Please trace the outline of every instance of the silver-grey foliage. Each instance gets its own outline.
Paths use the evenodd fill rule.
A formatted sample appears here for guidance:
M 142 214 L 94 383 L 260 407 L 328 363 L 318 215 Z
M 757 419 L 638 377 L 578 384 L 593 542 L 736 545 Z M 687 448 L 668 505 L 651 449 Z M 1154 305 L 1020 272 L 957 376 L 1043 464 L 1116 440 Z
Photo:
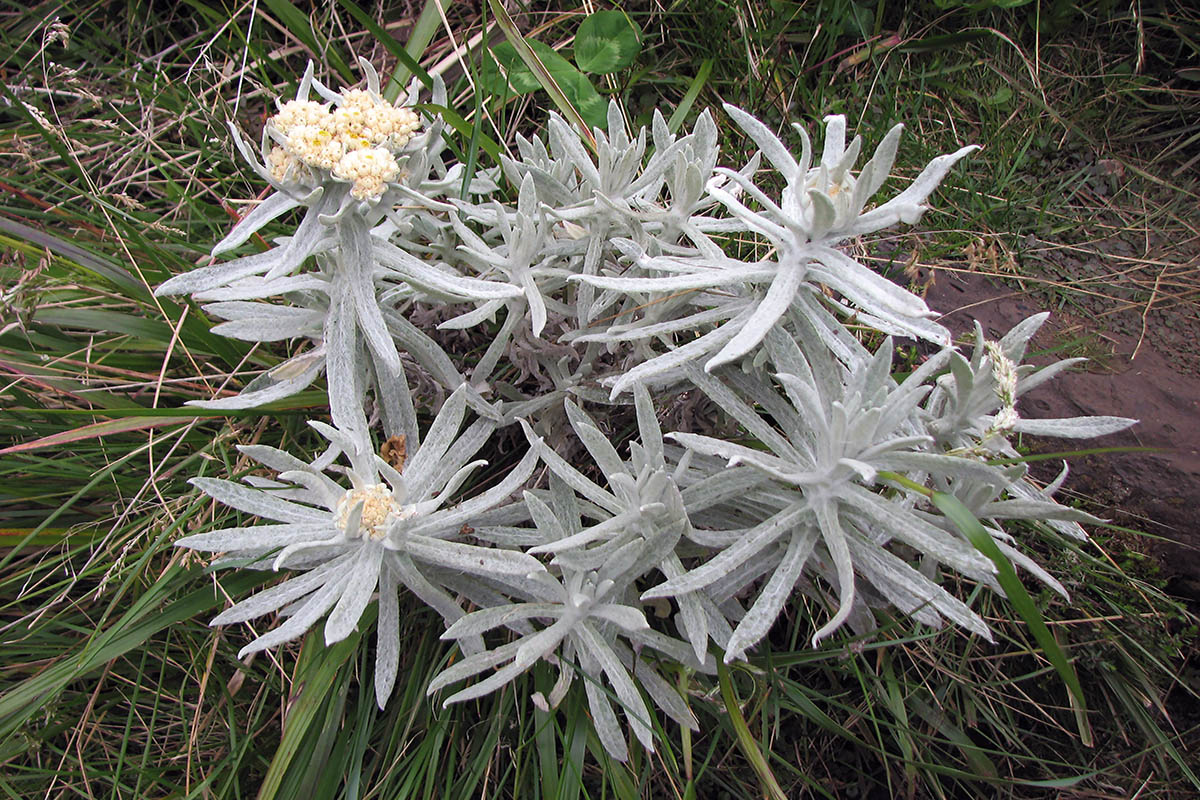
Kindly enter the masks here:
M 176 545 L 226 555 L 226 559 L 270 569 L 298 569 L 304 572 L 233 606 L 213 620 L 213 625 L 244 621 L 288 607 L 291 613 L 286 621 L 242 649 L 242 655 L 295 639 L 329 611 L 324 633 L 326 644 L 344 639 L 353 630 L 378 586 L 380 599 L 376 667 L 376 696 L 382 707 L 396 676 L 399 650 L 398 587 L 405 587 L 441 614 L 450 624 L 464 615 L 460 606 L 439 584 L 438 569 L 470 574 L 526 576 L 544 569 L 536 559 L 517 550 L 464 543 L 462 529 L 467 522 L 500 505 L 532 474 L 537 458 L 530 452 L 497 486 L 451 506 L 448 502 L 475 470 L 488 462 L 471 459 L 487 441 L 493 426 L 481 420 L 458 436 L 466 408 L 465 390 L 459 389 L 448 399 L 421 441 L 409 439 L 403 475 L 376 453 L 362 418 L 342 430 L 313 420 L 310 425 L 329 441 L 329 448 L 313 462 L 304 462 L 281 450 L 262 445 L 240 447 L 241 452 L 279 473 L 275 479 L 251 478 L 248 486 L 223 479 L 197 478 L 192 481 L 205 494 L 234 509 L 281 524 L 240 526 L 183 537 Z M 341 455 L 349 464 L 336 470 L 350 480 L 347 488 L 329 475 Z
M 844 117 L 827 117 L 819 160 L 801 126 L 798 158 L 762 121 L 731 105 L 723 111 L 759 149 L 739 170 L 719 167 L 718 118 L 705 110 L 689 133 L 675 134 L 657 112 L 650 128 L 631 133 L 615 100 L 592 152 L 565 120 L 551 114 L 544 138 L 517 136 L 517 154 L 464 185 L 463 168 L 445 161 L 447 132 L 441 120 L 382 103 L 376 74 L 365 64 L 367 91 L 334 92 L 305 73 L 298 93 L 267 124 L 258 156 L 234 133 L 239 151 L 273 190 L 213 251 L 236 252 L 255 234 L 294 216 L 297 223 L 266 252 L 245 254 L 172 278 L 158 292 L 193 295 L 219 323 L 215 332 L 256 343 L 306 339 L 308 347 L 209 408 L 248 407 L 289 396 L 325 374 L 333 424 L 310 423 L 331 445 L 312 462 L 257 444 L 242 451 L 276 473 L 272 478 L 196 478 L 198 489 L 229 507 L 272 522 L 194 534 L 178 544 L 224 555 L 221 565 L 294 570 L 295 575 L 221 613 L 215 624 L 284 612 L 286 619 L 246 647 L 251 652 L 296 638 L 325 615 L 325 642 L 343 640 L 377 596 L 376 696 L 382 706 L 397 675 L 400 591 L 409 592 L 436 610 L 462 653 L 428 688 L 449 703 L 477 698 L 513 681 L 540 660 L 559 670 L 554 690 L 531 700 L 546 710 L 582 684 L 599 739 L 615 758 L 627 757 L 626 730 L 651 749 L 655 708 L 680 725 L 697 726 L 671 665 L 711 672 L 715 658 L 746 659 L 799 592 L 825 602 L 832 613 L 810 622 L 814 644 L 845 624 L 868 634 L 876 607 L 891 607 L 933 627 L 948 622 L 990 639 L 984 619 L 939 580 L 943 568 L 998 591 L 994 565 L 925 499 L 929 490 L 951 493 L 977 516 L 1010 561 L 1064 595 L 1065 589 L 1021 548 L 1012 520 L 1035 521 L 1076 537 L 1093 518 L 1053 500 L 1062 479 L 1041 488 L 1014 459 L 1013 435 L 1097 436 L 1131 424 L 1111 416 L 1038 421 L 1019 414 L 1018 398 L 1073 364 L 1073 359 L 1038 368 L 1020 363 L 1045 315 L 1030 318 L 996 342 L 977 329 L 970 355 L 959 353 L 922 299 L 876 274 L 842 249 L 846 241 L 919 219 L 942 178 L 973 146 L 936 158 L 902 191 L 872 207 L 898 155 L 900 125 L 891 129 L 859 172 L 860 138 L 847 143 Z M 900 381 L 893 375 L 893 335 L 923 340 L 940 347 Z M 663 433 L 659 415 L 684 392 L 707 403 L 688 429 Z M 503 474 L 478 481 L 476 453 L 517 441 Z M 397 467 L 376 454 L 373 432 L 405 445 Z M 871 350 L 842 321 L 850 318 L 889 337 Z M 433 104 L 448 103 L 444 86 L 433 83 Z M 446 400 L 424 431 L 417 419 Z M 502 178 L 517 203 L 499 201 Z M 759 178 L 763 162 L 778 175 Z

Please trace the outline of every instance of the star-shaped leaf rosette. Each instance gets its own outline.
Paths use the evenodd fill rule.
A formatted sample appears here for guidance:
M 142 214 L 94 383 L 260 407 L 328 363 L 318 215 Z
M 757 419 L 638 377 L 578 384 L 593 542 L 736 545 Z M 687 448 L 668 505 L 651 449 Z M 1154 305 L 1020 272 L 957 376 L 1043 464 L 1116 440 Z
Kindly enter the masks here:
M 559 680 L 548 698 L 538 698 L 546 707 L 558 705 L 579 671 L 599 738 L 613 758 L 627 759 L 626 743 L 604 683 L 611 687 L 634 735 L 648 749 L 653 750 L 652 716 L 641 696 L 639 685 L 658 708 L 679 724 L 696 730 L 698 724 L 680 693 L 659 671 L 651 651 L 695 669 L 712 671 L 707 648 L 709 626 L 705 614 L 721 619 L 714 605 L 696 597 L 681 598 L 678 626 L 691 641 L 683 641 L 650 627 L 636 582 L 649 573 L 683 574 L 675 548 L 689 524 L 683 500 L 663 457 L 663 440 L 648 394 L 639 386 L 636 397 L 640 442 L 630 442 L 630 460 L 624 461 L 590 416 L 568 400 L 565 407 L 572 428 L 605 478 L 601 486 L 566 461 L 525 424 L 525 434 L 553 476 L 549 492 L 525 492 L 525 504 L 536 527 L 525 533 L 529 554 L 552 555 L 546 571 L 518 581 L 489 577 L 503 595 L 516 599 L 473 612 L 451 625 L 442 638 L 459 641 L 507 627 L 519 634 L 516 639 L 473 654 L 445 669 L 429 686 L 430 694 L 457 682 L 490 672 L 485 678 L 448 696 L 444 704 L 471 700 L 501 688 L 542 659 L 558 666 Z
M 520 295 L 519 289 L 462 275 L 446 264 L 430 263 L 420 256 L 450 223 L 429 210 L 439 205 L 434 198 L 460 183 L 461 165 L 448 168 L 441 157 L 443 123 L 382 100 L 375 68 L 360 58 L 368 88 L 334 92 L 315 79 L 311 62 L 294 99 L 283 103 L 263 128 L 260 161 L 234 128 L 234 140 L 243 157 L 274 190 L 213 249 L 214 256 L 234 250 L 269 223 L 294 210 L 304 212 L 293 234 L 271 249 L 177 275 L 156 290 L 159 295 L 191 294 L 211 314 L 227 321 L 214 329 L 217 333 L 257 343 L 308 338 L 314 345 L 252 380 L 238 396 L 192 403 L 202 407 L 221 409 L 253 407 L 287 397 L 307 387 L 323 370 L 326 374 L 335 424 L 353 418 L 358 387 L 376 387 L 391 413 L 404 415 L 404 427 L 413 428 L 412 403 L 402 365 L 401 350 L 449 391 L 465 381 L 441 348 L 394 309 L 397 299 L 417 297 L 435 302 L 495 301 Z M 445 105 L 445 86 L 434 80 L 433 103 Z M 469 187 L 478 192 L 495 188 L 482 177 Z M 274 297 L 287 297 L 289 306 L 260 301 Z M 487 406 L 475 396 L 471 405 L 486 413 Z M 416 83 L 406 101 L 416 101 Z M 314 90 L 323 102 L 309 99 Z
M 376 656 L 376 697 L 382 707 L 396 677 L 399 648 L 398 589 L 403 586 L 442 615 L 449 625 L 464 615 L 460 605 L 439 583 L 439 569 L 461 574 L 523 577 L 544 570 L 538 560 L 519 551 L 495 546 L 483 547 L 462 541 L 462 529 L 479 516 L 502 505 L 531 475 L 538 458 L 531 450 L 496 486 L 456 504 L 449 503 L 470 475 L 487 461 L 472 459 L 495 428 L 482 419 L 457 435 L 466 410 L 465 388 L 457 390 L 448 399 L 422 440 L 406 443 L 406 461 L 399 471 L 377 454 L 363 421 L 342 430 L 316 421 L 309 424 L 330 443 L 329 449 L 311 463 L 302 461 L 284 451 L 263 445 L 241 446 L 241 452 L 279 473 L 273 478 L 248 477 L 248 485 L 217 478 L 194 478 L 192 483 L 216 501 L 278 524 L 237 526 L 178 539 L 177 546 L 226 554 L 220 564 L 298 570 L 302 573 L 234 605 L 213 620 L 213 624 L 239 623 L 283 609 L 290 613 L 285 621 L 243 648 L 239 657 L 298 638 L 328 612 L 323 635 L 327 645 L 344 639 L 353 631 L 377 588 L 380 607 Z M 330 476 L 339 472 L 349 479 L 349 487 Z M 347 466 L 334 465 L 343 456 Z
M 944 617 L 990 639 L 984 620 L 885 546 L 893 539 L 930 556 L 981 583 L 995 587 L 992 563 L 968 543 L 914 514 L 906 498 L 878 493 L 880 471 L 946 476 L 1004 484 L 1003 473 L 976 460 L 931 452 L 932 438 L 915 426 L 918 405 L 930 389 L 928 379 L 944 366 L 949 350 L 930 360 L 898 386 L 890 376 L 892 349 L 889 339 L 866 366 L 851 375 L 824 352 L 809 358 L 783 333 L 775 330 L 767 341 L 782 393 L 760 377 L 734 374 L 721 381 L 696 368 L 692 378 L 696 385 L 758 440 L 755 447 L 694 433 L 674 433 L 667 436 L 696 454 L 725 458 L 729 467 L 751 466 L 776 488 L 761 496 L 762 520 L 740 531 L 704 534 L 710 543 L 719 536 L 720 553 L 643 594 L 643 598 L 670 597 L 709 588 L 740 573 L 740 581 L 721 590 L 727 595 L 754 587 L 765 569 L 769 576 L 727 643 L 726 660 L 736 659 L 765 636 L 806 573 L 815 573 L 836 587 L 838 611 L 813 636 L 814 642 L 830 634 L 852 616 L 861 584 L 926 624 L 938 626 Z M 768 412 L 778 429 L 762 420 L 755 407 Z
M 936 316 L 921 299 L 859 263 L 837 247 L 847 239 L 878 231 L 900 222 L 915 224 L 926 209 L 925 201 L 954 164 L 977 147 L 968 146 L 933 160 L 904 191 L 869 211 L 865 206 L 883 185 L 894 161 L 902 125 L 892 128 L 857 177 L 851 171 L 862 147 L 859 137 L 846 146 L 844 117 L 826 117 L 825 143 L 820 161 L 813 165 L 811 141 L 802 127 L 795 126 L 803 144 L 800 159 L 794 158 L 784 143 L 753 116 L 727 103 L 725 110 L 759 147 L 761 153 L 787 183 L 776 200 L 760 189 L 746 172 L 717 167 L 707 193 L 730 213 L 731 219 L 693 218 L 688 230 L 696 249 L 665 248 L 657 255 L 636 242 L 618 242 L 635 269 L 625 275 L 581 275 L 578 279 L 603 289 L 667 298 L 690 293 L 715 327 L 699 340 L 687 342 L 686 360 L 705 357 L 708 371 L 751 353 L 775 325 L 787 325 L 791 310 L 818 319 L 828 328 L 830 319 L 813 308 L 824 301 L 826 286 L 842 298 L 830 305 L 839 313 L 888 334 L 913 337 L 948 345 L 950 332 L 931 320 Z M 704 236 L 703 231 L 760 235 L 773 249 L 769 258 L 747 263 L 727 256 Z M 646 380 L 677 368 L 684 356 L 667 352 L 637 367 L 636 380 Z M 615 390 L 630 386 L 635 377 L 621 376 Z M 638 335 L 635 327 L 625 337 Z

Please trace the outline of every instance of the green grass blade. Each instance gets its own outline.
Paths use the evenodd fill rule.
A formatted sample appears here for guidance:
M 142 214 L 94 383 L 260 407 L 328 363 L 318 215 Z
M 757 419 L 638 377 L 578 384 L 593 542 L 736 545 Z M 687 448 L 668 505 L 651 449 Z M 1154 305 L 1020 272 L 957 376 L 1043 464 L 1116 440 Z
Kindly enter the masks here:
M 1080 738 L 1087 747 L 1092 745 L 1092 733 L 1086 717 L 1086 702 L 1078 676 L 1056 639 L 1047 626 L 1040 612 L 1017 575 L 1011 563 L 973 514 L 953 495 L 934 491 L 931 496 L 932 502 L 968 539 L 971 543 L 995 564 L 998 572 L 997 578 L 1011 604 L 1028 627 L 1038 644 L 1065 684 L 1071 696 Z
M 787 796 L 778 783 L 756 739 L 748 727 L 732 683 L 729 669 L 722 660 L 718 659 L 717 663 L 718 677 L 723 704 L 735 734 L 736 742 L 754 771 L 765 793 L 775 800 L 787 800 Z
M 674 111 L 668 121 L 668 128 L 673 133 L 677 133 L 681 128 L 697 98 L 707 83 L 714 65 L 714 59 L 709 58 L 702 61 L 694 77 L 691 81 L 687 90 Z
M 333 737 L 340 733 L 349 674 L 343 667 L 353 659 L 362 638 L 361 629 L 371 627 L 378 607 L 372 605 L 359 623 L 360 628 L 347 638 L 330 646 L 324 646 L 324 626 L 313 629 L 306 637 L 296 668 L 295 685 L 300 687 L 299 695 L 293 700 L 285 720 L 282 738 L 258 793 L 259 800 L 313 796 L 312 788 L 317 781 L 332 749 Z
M 495 164 L 500 162 L 501 149 L 499 144 L 479 130 L 480 125 L 473 125 L 465 120 L 456 112 L 448 107 L 431 104 L 417 104 L 421 108 L 438 114 L 458 133 L 469 140 L 474 140 L 474 144 L 488 154 Z
M 512 18 L 499 0 L 488 0 L 488 5 L 506 39 L 513 45 L 524 62 L 542 85 L 564 117 L 583 135 L 585 140 L 594 152 L 596 147 L 596 142 L 591 130 L 578 111 L 568 98 L 557 81 L 521 34 Z
M 451 0 L 425 0 L 425 3 L 404 49 L 405 57 L 401 58 L 402 67 L 396 70 L 387 88 L 390 93 L 395 86 L 397 96 L 412 75 L 424 76 L 423 81 L 428 80 L 428 74 L 417 64 L 424 54 L 440 25 L 443 13 L 451 4 Z M 384 93 L 390 99 L 394 99 L 391 95 Z
M 394 103 L 407 86 L 410 79 L 414 75 L 427 87 L 432 86 L 432 78 L 419 62 L 437 26 L 439 18 L 435 11 L 431 16 L 427 13 L 435 0 L 427 0 L 425 8 L 411 34 L 407 46 L 403 45 L 372 17 L 351 0 L 340 0 L 341 6 L 349 12 L 353 18 L 377 39 L 400 63 L 393 72 L 382 91 L 384 99 Z M 427 22 L 427 18 L 433 19 L 432 26 Z
M 195 417 L 191 415 L 186 416 L 156 417 L 128 417 L 96 423 L 5 448 L 0 449 L 0 455 L 4 455 L 77 442 L 113 434 L 123 433 L 166 425 L 193 421 Z
M 40 709 L 73 682 L 87 677 L 113 660 L 144 645 L 151 637 L 172 625 L 210 612 L 225 603 L 225 594 L 212 585 L 207 585 L 162 606 L 142 603 L 131 609 L 104 631 L 98 632 L 67 656 L 36 675 L 17 684 L 0 696 L 0 740 L 6 739 L 38 713 Z M 223 577 L 224 591 L 236 597 L 262 581 L 265 576 L 237 574 Z M 168 571 L 159 582 L 160 587 L 172 582 L 180 568 Z
M 311 23 L 309 17 L 289 0 L 263 0 L 264 3 L 277 18 L 284 28 L 312 53 L 314 60 L 323 63 L 327 62 L 348 85 L 357 82 L 356 71 L 352 69 L 328 41 L 323 41 Z
M 149 294 L 142 283 L 120 265 L 64 239 L 46 231 L 40 230 L 13 220 L 0 217 L 0 230 L 19 240 L 24 240 L 40 248 L 44 248 L 85 270 L 89 270 L 98 276 L 115 284 L 132 293 L 131 296 L 141 296 L 148 300 Z M 0 239 L 10 246 L 15 243 Z

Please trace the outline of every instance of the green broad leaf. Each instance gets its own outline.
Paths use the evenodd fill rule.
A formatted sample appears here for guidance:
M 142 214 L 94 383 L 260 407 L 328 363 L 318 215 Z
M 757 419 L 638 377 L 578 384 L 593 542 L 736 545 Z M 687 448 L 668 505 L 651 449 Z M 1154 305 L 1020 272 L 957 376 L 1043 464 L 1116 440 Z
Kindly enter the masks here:
M 842 33 L 849 35 L 857 34 L 866 38 L 874 28 L 875 20 L 875 11 L 873 5 L 861 2 L 852 2 L 850 6 L 850 12 L 843 23 Z
M 569 71 L 555 76 L 564 93 L 590 127 L 607 128 L 607 103 L 584 74 L 571 67 Z
M 1007 105 L 1013 97 L 1013 92 L 1011 88 L 1007 86 L 1001 86 L 997 91 L 987 98 L 987 104 L 995 106 Z
M 624 12 L 617 10 L 603 10 L 589 15 L 581 24 L 576 34 L 574 50 L 575 61 L 581 71 L 594 74 L 611 74 L 631 66 L 641 49 L 641 30 Z
M 537 79 L 521 59 L 514 46 L 507 40 L 482 51 L 481 67 L 477 79 L 478 87 L 491 96 L 505 98 L 532 92 L 541 87 Z
M 999 549 L 991 536 L 967 507 L 953 495 L 934 491 L 931 496 L 932 502 L 967 538 L 977 549 L 993 561 L 997 569 L 997 578 L 1009 601 L 1028 627 L 1034 638 L 1067 687 L 1071 698 L 1081 741 L 1087 746 L 1092 745 L 1092 733 L 1086 717 L 1086 703 L 1081 684 L 1073 667 L 1056 639 L 1047 626 L 1039 610 L 1022 583 L 1009 559 Z
M 553 53 L 552 61 L 566 63 L 571 70 L 578 71 L 550 48 L 541 45 L 522 36 L 512 18 L 499 0 L 488 0 L 488 5 L 494 16 L 497 24 L 506 38 L 514 47 L 524 63 L 536 77 L 565 118 L 581 132 L 589 148 L 594 152 L 597 146 L 588 124 L 581 115 L 577 106 L 560 85 L 553 70 L 542 59 L 542 52 Z
M 527 41 L 530 47 L 569 100 L 588 124 L 592 126 L 602 126 L 606 124 L 606 105 L 590 81 L 565 58 L 547 44 L 532 39 Z
M 606 104 L 591 82 L 573 65 L 550 46 L 530 38 L 527 43 L 568 100 L 590 127 L 602 127 L 606 126 Z M 479 76 L 480 87 L 492 96 L 506 98 L 531 92 L 543 87 L 542 83 L 523 61 L 513 44 L 506 40 L 485 52 Z

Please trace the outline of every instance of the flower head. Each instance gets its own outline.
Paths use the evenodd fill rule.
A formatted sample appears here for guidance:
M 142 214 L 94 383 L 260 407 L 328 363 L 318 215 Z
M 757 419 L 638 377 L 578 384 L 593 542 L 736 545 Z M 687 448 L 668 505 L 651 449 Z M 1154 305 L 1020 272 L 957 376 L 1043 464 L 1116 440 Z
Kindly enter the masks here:
M 323 170 L 332 170 L 341 160 L 346 150 L 345 143 L 340 137 L 336 137 L 326 128 L 316 125 L 301 125 L 290 129 L 286 137 L 284 148 L 286 152 L 309 166 Z
M 397 502 L 393 490 L 383 483 L 378 483 L 363 488 L 347 490 L 336 506 L 335 513 L 335 524 L 344 534 L 350 523 L 352 514 L 357 508 L 359 515 L 358 530 L 360 535 L 373 541 L 379 541 L 385 537 L 391 524 L 397 520 L 410 518 L 417 513 L 414 506 L 403 506 Z
M 411 109 L 393 106 L 367 90 L 348 90 L 342 92 L 340 105 L 332 112 L 332 129 L 339 135 L 350 139 L 366 141 L 366 146 L 383 147 L 396 152 L 403 147 L 420 126 L 419 118 Z
M 332 103 L 320 103 L 301 96 L 281 104 L 278 112 L 266 122 L 266 132 L 277 142 L 266 157 L 270 177 L 281 184 L 294 183 L 319 184 L 328 176 L 352 183 L 351 195 L 360 200 L 376 200 L 383 195 L 387 184 L 401 175 L 395 158 L 420 128 L 420 119 L 411 109 L 394 106 L 381 98 L 376 89 L 352 89 L 332 96 Z M 301 164 L 310 169 L 299 169 Z
M 351 192 L 358 199 L 374 199 L 382 195 L 386 184 L 398 176 L 399 168 L 392 153 L 381 147 L 370 147 L 349 150 L 331 169 L 334 176 L 354 183 Z
M 277 113 L 268 121 L 268 125 L 273 125 L 280 133 L 286 136 L 293 128 L 305 126 L 331 127 L 331 115 L 329 105 L 306 99 L 294 99 L 283 103 Z
M 267 158 L 267 165 L 272 179 L 279 183 L 289 183 L 294 182 L 298 179 L 296 173 L 300 166 L 300 161 L 286 149 L 277 145 L 271 148 Z

